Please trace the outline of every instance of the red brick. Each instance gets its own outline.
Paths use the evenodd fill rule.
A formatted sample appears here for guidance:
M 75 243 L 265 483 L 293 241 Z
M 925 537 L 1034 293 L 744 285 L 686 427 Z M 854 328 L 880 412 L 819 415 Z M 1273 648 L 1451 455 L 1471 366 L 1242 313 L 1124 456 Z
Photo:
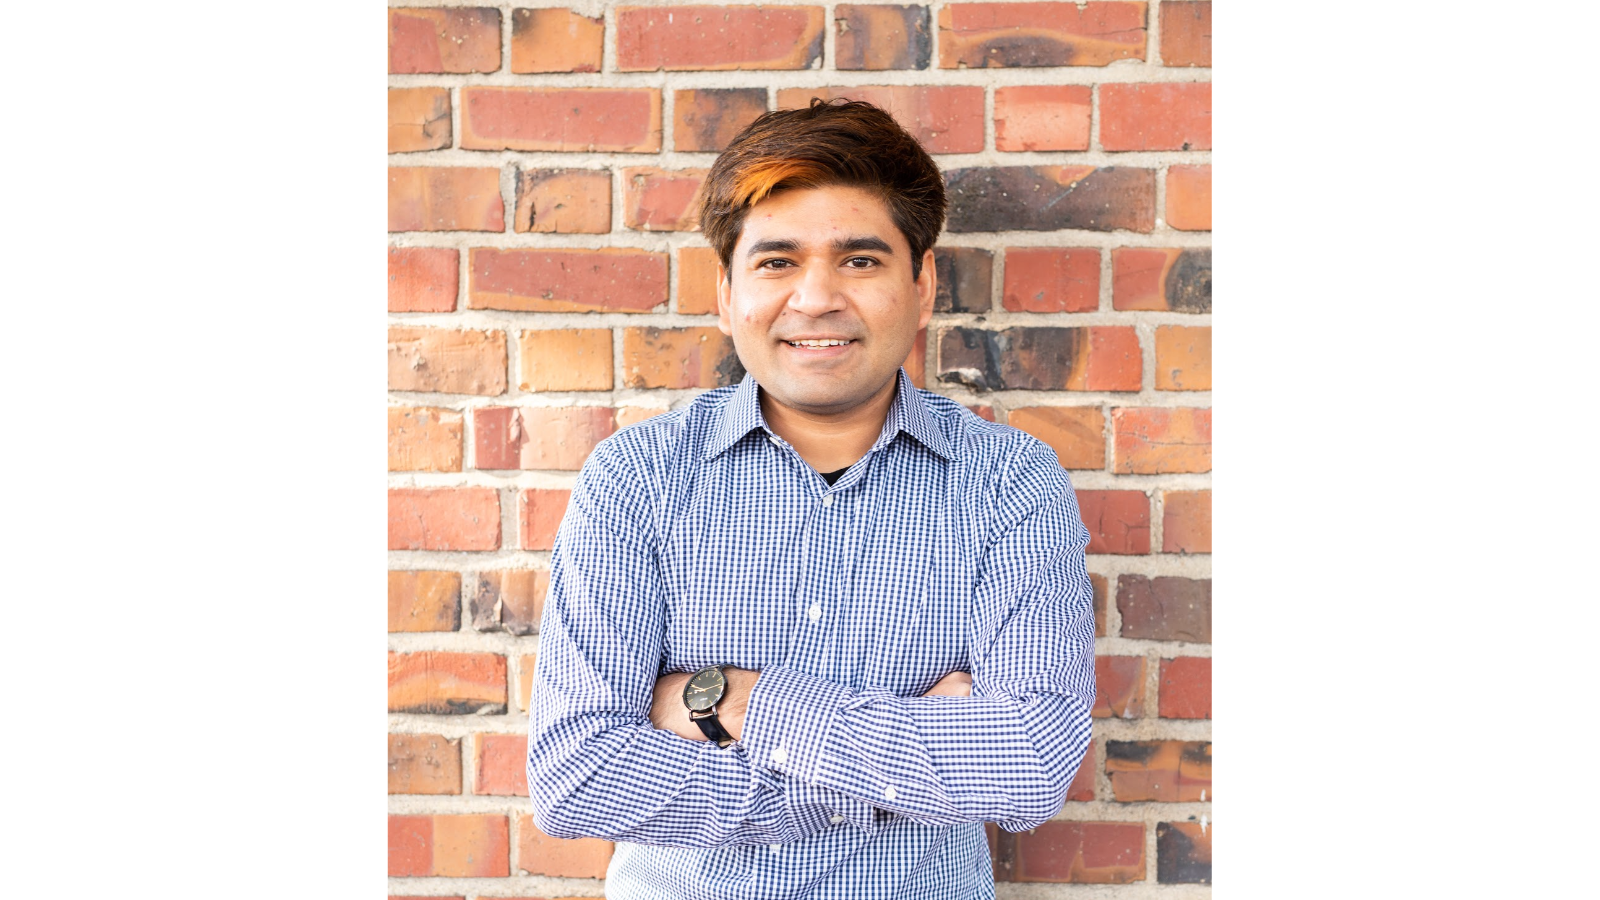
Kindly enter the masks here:
M 443 653 L 429 650 L 418 653 L 389 653 L 389 712 L 440 715 L 500 714 L 506 712 L 506 658 L 495 653 Z
M 695 152 L 720 152 L 754 119 L 767 111 L 767 92 L 765 88 L 745 88 L 715 89 L 710 88 L 674 91 L 674 113 L 673 142 L 676 150 Z
M 1179 657 L 1174 659 L 1163 659 L 1160 666 L 1159 715 L 1163 718 L 1194 719 L 1211 719 L 1211 659 L 1207 657 Z
M 670 172 L 653 166 L 623 169 L 624 199 L 624 224 L 630 229 L 646 231 L 699 231 L 699 193 L 708 170 L 702 169 L 674 170 Z
M 1145 835 L 1143 822 L 1124 822 L 1047 821 L 1035 829 L 1016 834 L 997 831 L 993 859 L 996 882 L 1025 882 L 1119 884 L 1141 881 L 1145 878 Z
M 1211 165 L 1176 165 L 1169 167 L 1166 182 L 1166 193 L 1164 217 L 1168 225 L 1176 230 L 1191 231 L 1211 231 Z
M 1162 553 L 1211 553 L 1211 490 L 1197 491 L 1168 491 L 1163 493 L 1163 540 Z
M 608 170 L 580 169 L 528 169 L 518 171 L 513 227 L 517 233 L 564 233 L 601 234 L 611 231 L 611 176 Z
M 571 491 L 564 489 L 524 489 L 519 495 L 520 547 L 525 550 L 552 550 L 557 532 L 570 502 Z
M 705 6 L 625 7 L 617 8 L 617 67 L 619 71 L 682 70 L 743 70 L 809 69 L 822 57 L 824 10 L 821 6 Z
M 939 10 L 939 68 L 1027 67 L 1048 66 L 1104 66 L 1121 59 L 1146 59 L 1145 3 L 1127 2 L 1088 2 L 1081 5 L 1069 2 L 1017 2 L 1013 3 L 952 3 Z
M 719 263 L 715 251 L 708 247 L 683 247 L 678 250 L 677 266 L 678 270 L 677 313 L 695 315 L 717 314 L 717 284 Z
M 433 550 L 484 551 L 498 549 L 500 545 L 500 512 L 498 492 L 494 488 L 462 487 L 458 488 L 397 488 L 389 490 L 389 525 L 388 548 L 392 550 Z
M 439 408 L 415 407 L 388 407 L 389 447 L 388 466 L 390 471 L 462 471 L 463 415 L 458 411 Z
M 612 330 L 602 329 L 557 329 L 525 330 L 518 336 L 519 356 L 519 388 L 524 391 L 592 391 L 611 390 L 613 386 Z
M 623 385 L 629 388 L 710 388 L 737 383 L 744 374 L 731 340 L 716 327 L 664 328 L 624 328 L 623 337 Z
M 588 878 L 603 878 L 614 849 L 611 842 L 593 838 L 565 839 L 552 838 L 540 832 L 529 815 L 518 816 L 518 867 L 521 872 L 557 877 Z
M 494 72 L 500 68 L 500 11 L 490 8 L 389 8 L 388 17 L 389 72 L 394 74 L 439 73 L 461 74 Z
M 997 421 L 994 409 L 992 406 L 985 404 L 971 404 L 965 407 L 979 417 L 990 422 L 995 422 Z
M 926 388 L 927 333 L 925 328 L 918 331 L 907 357 L 902 366 L 912 384 L 919 388 Z
M 1116 474 L 1159 474 L 1207 472 L 1211 470 L 1211 408 L 1139 408 L 1113 408 L 1112 413 L 1113 447 L 1114 459 L 1112 469 Z
M 1122 623 L 1121 636 L 1128 638 L 1199 643 L 1209 643 L 1211 639 L 1211 580 L 1125 574 L 1117 578 L 1117 604 Z
M 1157 880 L 1163 884 L 1211 884 L 1212 828 L 1205 822 L 1159 822 L 1157 826 Z
M 542 8 L 538 9 L 516 9 L 512 10 L 511 72 L 521 74 L 574 72 L 579 73 L 600 71 L 602 62 L 604 27 L 603 17 L 589 18 L 569 9 Z
M 536 312 L 648 312 L 667 301 L 668 275 L 666 254 L 619 248 L 566 250 L 473 248 L 469 253 L 468 308 Z
M 413 570 L 409 571 L 389 571 L 388 576 L 388 632 L 420 632 L 453 631 L 459 629 L 461 578 L 458 572 Z
M 473 86 L 461 88 L 461 134 L 459 147 L 476 150 L 569 151 L 654 153 L 661 150 L 661 93 L 657 88 L 528 88 Z
M 426 876 L 432 873 L 432 816 L 397 816 L 391 815 L 388 819 L 388 875 L 392 877 Z
M 483 572 L 477 578 L 470 604 L 470 610 L 474 629 L 482 632 L 502 631 L 521 636 L 537 633 L 549 584 L 549 570 L 542 568 L 532 569 L 517 569 Z
M 488 407 L 474 411 L 475 450 L 474 461 L 477 469 L 577 470 L 599 442 L 616 431 L 614 410 L 607 406 L 525 408 Z
M 523 712 L 527 712 L 530 703 L 532 678 L 536 661 L 536 654 L 527 654 L 519 658 L 518 669 L 517 708 Z
M 388 254 L 388 311 L 393 312 L 449 312 L 455 310 L 459 283 L 459 250 L 443 248 L 408 248 L 390 247 Z
M 1211 389 L 1211 326 L 1157 326 L 1155 333 L 1155 386 L 1158 391 L 1205 391 Z
M 388 91 L 388 153 L 425 151 L 447 148 L 451 145 L 451 107 L 450 94 L 448 88 L 425 87 L 421 88 L 393 88 Z
M 1093 802 L 1096 797 L 1096 750 L 1093 742 L 1091 741 L 1067 792 L 1066 802 Z
M 1211 67 L 1211 3 L 1207 0 L 1203 2 L 1180 2 L 1165 0 L 1160 7 L 1160 53 L 1163 66 L 1184 66 Z
M 529 794 L 526 771 L 528 737 L 526 733 L 510 734 L 473 734 L 473 749 L 476 771 L 472 793 L 479 795 L 514 796 L 526 798 Z
M 447 739 L 438 734 L 388 734 L 388 794 L 456 795 L 462 792 L 462 775 L 460 741 Z
M 1076 229 L 1105 232 L 1120 230 L 1150 233 L 1155 223 L 1155 170 L 1131 167 L 1063 166 L 1037 165 L 958 168 L 945 170 L 950 212 L 946 227 L 950 233 L 1012 231 L 1053 231 Z
M 1100 251 L 1092 248 L 1008 248 L 1006 252 L 1002 302 L 1006 310 L 1020 312 L 1087 312 L 1099 309 Z
M 1211 84 L 1206 82 L 1192 83 L 1173 82 L 1146 84 L 1111 83 L 1100 85 L 1100 142 L 1106 151 L 1164 150 L 1211 150 Z
M 988 312 L 991 307 L 991 290 L 993 275 L 993 253 L 982 248 L 936 246 L 935 251 L 936 281 L 935 312 Z
M 836 24 L 835 67 L 840 70 L 889 70 L 926 69 L 930 61 L 932 41 L 928 8 L 920 5 L 862 5 L 840 4 L 833 9 Z
M 1119 802 L 1185 802 L 1211 800 L 1211 745 L 1209 741 L 1123 741 L 1111 740 L 1106 743 L 1106 771 L 1112 787 L 1114 799 Z
M 504 815 L 435 815 L 433 830 L 433 875 L 447 877 L 505 877 L 509 875 L 509 844 L 508 821 Z
M 898 86 L 865 86 L 779 89 L 777 108 L 804 108 L 812 98 L 862 100 L 878 106 L 888 112 L 931 153 L 964 153 L 982 151 L 984 141 L 984 92 L 981 86 L 902 85 Z
M 1133 326 L 1092 326 L 1088 327 L 1018 327 L 994 331 L 978 328 L 956 327 L 944 329 L 939 344 L 938 377 L 941 382 L 961 384 L 978 391 L 1003 390 L 1138 391 L 1141 385 L 1142 353 Z
M 1097 407 L 1050 407 L 1019 407 L 1008 412 L 1007 423 L 1042 440 L 1054 449 L 1063 469 L 1105 469 L 1105 423 L 1102 411 Z
M 499 187 L 500 169 L 465 167 L 390 167 L 388 185 L 388 231 L 393 232 L 429 231 L 463 231 L 504 232 L 504 206 Z
M 1113 308 L 1122 311 L 1152 310 L 1202 314 L 1212 312 L 1211 253 L 1209 249 L 1185 249 L 1116 248 L 1112 250 L 1113 288 Z
M 995 92 L 995 149 L 1002 151 L 1079 151 L 1089 149 L 1092 88 L 1086 85 L 1029 85 L 997 88 Z
M 1146 661 L 1143 657 L 1129 656 L 1097 656 L 1095 660 L 1096 684 L 1096 697 L 1092 715 L 1096 718 L 1142 718 L 1145 714 Z
M 1107 610 L 1109 603 L 1109 590 L 1106 576 L 1096 573 L 1089 573 L 1093 597 L 1095 620 L 1095 633 L 1097 637 L 1107 637 Z
M 1094 554 L 1141 555 L 1150 553 L 1150 516 L 1149 499 L 1143 492 L 1134 490 L 1078 490 L 1076 493 L 1082 517 L 1091 537 L 1086 553 Z
M 505 393 L 507 365 L 505 335 L 499 331 L 454 330 L 396 326 L 389 329 L 388 356 L 388 388 L 394 391 L 432 392 L 494 396 Z

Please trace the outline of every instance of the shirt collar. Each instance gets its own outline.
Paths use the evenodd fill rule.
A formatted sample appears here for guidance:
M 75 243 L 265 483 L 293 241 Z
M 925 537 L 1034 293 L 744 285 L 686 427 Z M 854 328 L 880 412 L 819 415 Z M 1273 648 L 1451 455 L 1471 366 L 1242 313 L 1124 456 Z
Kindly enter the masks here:
M 925 401 L 902 368 L 897 375 L 897 390 L 881 432 L 871 449 L 876 450 L 888 444 L 902 430 L 945 460 L 952 458 L 949 443 L 939 428 Z M 711 459 L 725 451 L 755 428 L 770 432 L 759 405 L 758 386 L 751 374 L 746 374 L 723 409 L 720 423 L 705 450 L 705 459 Z

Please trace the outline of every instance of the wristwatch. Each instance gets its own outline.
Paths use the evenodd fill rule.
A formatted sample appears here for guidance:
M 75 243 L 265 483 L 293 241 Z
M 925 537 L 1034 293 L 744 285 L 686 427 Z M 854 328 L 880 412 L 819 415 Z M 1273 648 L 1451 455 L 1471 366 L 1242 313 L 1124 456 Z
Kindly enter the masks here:
M 697 671 L 685 685 L 683 697 L 690 719 L 696 723 L 703 733 L 720 747 L 727 747 L 734 739 L 723 727 L 717 717 L 717 705 L 723 697 L 728 683 L 721 666 L 710 666 Z

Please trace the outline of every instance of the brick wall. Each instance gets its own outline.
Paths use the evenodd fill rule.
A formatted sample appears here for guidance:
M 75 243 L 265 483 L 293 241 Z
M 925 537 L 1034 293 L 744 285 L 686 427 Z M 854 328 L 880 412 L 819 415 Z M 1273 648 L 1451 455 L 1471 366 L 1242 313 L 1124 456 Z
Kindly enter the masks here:
M 1019 896 L 1008 882 L 1095 883 L 1124 898 L 1210 895 L 1210 324 L 1210 2 L 1164 2 L 715 5 L 586 3 L 554 8 L 455 5 L 395 6 L 389 10 L 389 892 L 395 896 L 601 896 L 609 843 L 548 839 L 529 820 L 521 767 L 526 701 L 553 533 L 582 460 L 599 439 L 733 378 L 732 346 L 715 327 L 711 253 L 694 229 L 693 194 L 717 150 L 753 115 L 821 95 L 866 99 L 886 107 L 923 141 L 947 175 L 952 211 L 938 248 L 939 310 L 906 366 L 918 383 L 1050 442 L 1073 477 L 1087 523 L 1100 629 L 1095 743 L 1057 819 L 1028 834 L 991 836 L 1001 896 Z M 1074 888 L 1044 884 L 1028 896 L 1073 896 Z

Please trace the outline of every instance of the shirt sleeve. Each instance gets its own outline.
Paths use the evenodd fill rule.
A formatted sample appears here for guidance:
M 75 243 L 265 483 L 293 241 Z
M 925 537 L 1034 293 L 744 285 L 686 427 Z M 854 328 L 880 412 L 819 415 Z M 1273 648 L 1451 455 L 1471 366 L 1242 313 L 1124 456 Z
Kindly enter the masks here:
M 820 785 L 801 782 L 782 772 L 753 765 L 747 752 L 737 744 L 725 749 L 654 728 L 648 719 L 655 683 L 660 674 L 665 619 L 662 583 L 655 557 L 646 492 L 599 449 L 582 470 L 556 540 L 531 692 L 527 774 L 534 820 L 540 830 L 557 838 L 593 837 L 644 844 L 694 848 L 785 842 L 834 826 L 834 815 L 872 832 L 879 827 L 869 804 Z
M 973 696 L 905 698 L 877 689 L 853 691 L 804 672 L 782 667 L 764 669 L 752 692 L 741 738 L 755 763 L 926 824 L 992 821 L 1011 832 L 1029 829 L 1047 820 L 1059 809 L 1090 742 L 1094 684 L 1094 612 L 1084 553 L 1089 540 L 1070 483 L 1051 450 L 1036 448 L 1017 467 L 1002 492 L 994 535 L 982 552 L 969 635 Z

